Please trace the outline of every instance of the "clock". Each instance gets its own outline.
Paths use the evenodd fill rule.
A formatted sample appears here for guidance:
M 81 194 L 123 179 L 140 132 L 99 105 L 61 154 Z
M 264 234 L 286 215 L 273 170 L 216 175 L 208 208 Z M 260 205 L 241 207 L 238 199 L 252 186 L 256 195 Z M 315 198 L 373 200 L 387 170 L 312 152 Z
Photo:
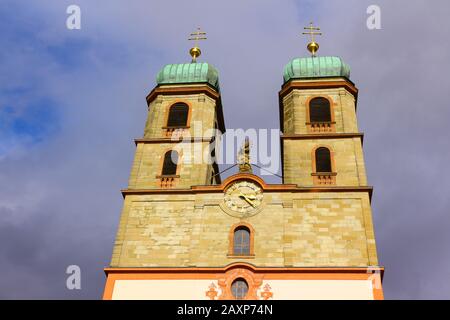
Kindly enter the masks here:
M 246 217 L 251 216 L 257 213 L 261 210 L 263 198 L 263 194 L 262 189 L 258 185 L 253 182 L 249 181 L 238 181 L 233 184 L 225 190 L 224 201 L 224 207 L 228 213 L 229 213 L 233 216 L 242 217 Z

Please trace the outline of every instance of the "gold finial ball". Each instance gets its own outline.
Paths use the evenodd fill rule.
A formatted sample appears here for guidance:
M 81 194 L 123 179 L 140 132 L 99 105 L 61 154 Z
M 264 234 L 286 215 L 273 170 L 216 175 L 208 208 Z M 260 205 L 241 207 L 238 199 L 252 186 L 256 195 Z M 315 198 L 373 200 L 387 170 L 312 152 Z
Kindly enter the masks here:
M 307 48 L 312 55 L 315 56 L 315 54 L 318 50 L 319 48 L 319 44 L 313 41 L 311 42 L 307 45 Z
M 194 62 L 198 56 L 199 57 L 201 55 L 201 51 L 200 48 L 196 47 L 192 47 L 194 48 L 191 48 L 189 52 L 193 59 Z

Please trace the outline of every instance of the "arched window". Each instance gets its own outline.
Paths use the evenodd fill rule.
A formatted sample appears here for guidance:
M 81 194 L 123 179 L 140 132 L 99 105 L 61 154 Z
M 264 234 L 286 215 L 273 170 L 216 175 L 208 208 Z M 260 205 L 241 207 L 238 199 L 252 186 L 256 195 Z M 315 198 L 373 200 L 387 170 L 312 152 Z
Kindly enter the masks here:
M 250 251 L 250 231 L 247 227 L 243 226 L 239 226 L 234 230 L 233 245 L 233 255 L 238 255 L 249 256 L 251 252 Z
M 186 127 L 187 125 L 189 111 L 189 107 L 187 104 L 183 103 L 176 103 L 170 107 L 169 112 L 168 118 L 167 127 L 171 128 L 180 127 Z
M 315 150 L 315 162 L 316 172 L 319 173 L 331 173 L 332 171 L 331 158 L 331 154 L 329 149 L 325 147 L 320 147 Z
M 331 116 L 330 103 L 328 99 L 322 97 L 319 97 L 312 99 L 309 104 L 309 108 L 310 122 L 313 123 L 320 123 L 331 122 Z
M 162 173 L 163 176 L 172 175 L 176 175 L 177 171 L 178 157 L 178 152 L 177 152 L 173 150 L 166 152 L 164 156 L 164 160 L 163 164 Z
M 248 286 L 247 282 L 242 278 L 237 278 L 239 279 L 234 280 L 231 286 L 232 295 L 237 299 L 244 299 L 247 295 L 249 287 Z

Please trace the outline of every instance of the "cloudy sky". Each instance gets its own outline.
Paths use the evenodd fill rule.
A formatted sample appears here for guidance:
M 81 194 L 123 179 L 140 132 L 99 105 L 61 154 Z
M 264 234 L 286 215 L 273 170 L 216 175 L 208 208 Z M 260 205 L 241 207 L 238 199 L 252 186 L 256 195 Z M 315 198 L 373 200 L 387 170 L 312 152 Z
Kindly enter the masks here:
M 96 299 L 101 297 L 105 278 L 102 270 L 109 262 L 122 203 L 120 189 L 126 187 L 134 151 L 133 139 L 142 136 L 146 113 L 145 95 L 154 87 L 156 74 L 166 63 L 189 62 L 187 35 L 199 25 L 208 32 L 208 40 L 202 45 L 203 59 L 219 69 L 226 126 L 230 128 L 278 128 L 278 92 L 282 83 L 283 66 L 292 58 L 306 55 L 304 38 L 298 36 L 311 19 L 323 28 L 320 55 L 340 55 L 352 68 L 351 78 L 360 90 L 358 105 L 359 128 L 365 133 L 364 147 L 369 183 L 374 186 L 373 209 L 380 262 L 386 269 L 384 284 L 386 299 L 450 299 L 450 172 L 447 168 L 450 158 L 449 126 L 450 58 L 450 2 L 445 0 L 423 1 L 392 0 L 282 1 L 257 0 L 219 1 L 70 0 L 49 1 L 1 0 L 0 12 L 0 298 L 83 298 Z M 72 264 L 80 265 L 82 272 L 82 290 L 66 290 L 66 267 Z M 370 30 L 366 27 L 367 7 L 372 4 L 380 5 L 382 30 Z M 81 30 L 68 30 L 66 8 L 71 4 L 79 5 L 82 13 Z

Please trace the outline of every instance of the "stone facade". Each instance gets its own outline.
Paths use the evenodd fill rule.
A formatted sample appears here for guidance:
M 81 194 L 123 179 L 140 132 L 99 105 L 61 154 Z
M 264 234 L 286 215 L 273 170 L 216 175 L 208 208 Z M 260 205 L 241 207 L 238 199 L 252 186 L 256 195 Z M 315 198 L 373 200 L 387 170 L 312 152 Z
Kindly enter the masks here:
M 284 118 L 284 128 L 283 133 L 287 135 L 294 134 L 308 134 L 307 126 L 308 120 L 307 102 L 313 97 L 319 96 L 328 98 L 332 103 L 332 117 L 335 122 L 336 133 L 358 133 L 358 129 L 356 115 L 356 101 L 354 95 L 344 88 L 334 88 L 332 89 L 294 89 L 282 99 Z M 300 81 L 294 81 L 293 84 L 300 82 Z M 301 81 L 303 83 L 308 81 Z
M 161 93 L 150 102 L 148 108 L 148 115 L 144 132 L 144 138 L 151 139 L 157 139 L 167 137 L 165 130 L 167 123 L 168 114 L 170 106 L 177 102 L 182 102 L 188 104 L 191 109 L 190 112 L 188 125 L 190 136 L 198 138 L 203 137 L 208 139 L 211 135 L 211 130 L 217 125 L 216 102 L 218 101 L 210 97 L 204 93 L 198 92 L 199 93 L 167 95 Z M 163 86 L 167 90 L 178 88 L 175 86 Z M 195 127 L 194 123 L 201 124 L 201 125 Z
M 341 186 L 367 186 L 367 181 L 361 142 L 360 137 L 332 138 L 324 138 L 317 139 L 294 139 L 296 138 L 283 139 L 284 146 L 283 153 L 284 183 L 290 184 L 293 183 L 302 186 L 313 186 L 313 161 L 315 148 L 322 146 L 328 147 L 332 152 L 332 160 L 336 173 L 336 185 Z
M 280 106 L 283 185 L 268 185 L 261 178 L 247 173 L 239 173 L 223 181 L 212 178 L 218 171 L 217 165 L 193 161 L 193 157 L 208 152 L 211 142 L 215 141 L 212 129 L 224 130 L 220 92 L 204 84 L 186 84 L 159 86 L 147 97 L 149 111 L 143 139 L 136 139 L 136 152 L 127 189 L 123 190 L 124 204 L 114 248 L 105 291 L 105 299 L 158 297 L 156 290 L 163 291 L 167 280 L 167 288 L 184 288 L 178 294 L 182 299 L 227 299 L 232 298 L 231 287 L 233 281 L 239 277 L 249 284 L 248 297 L 253 299 L 284 298 L 308 298 L 308 292 L 316 292 L 310 297 L 320 297 L 320 292 L 328 290 L 324 297 L 340 299 L 340 292 L 346 292 L 346 297 L 382 299 L 381 276 L 382 269 L 378 264 L 370 201 L 372 189 L 367 183 L 362 147 L 362 135 L 358 130 L 356 115 L 357 90 L 349 80 L 344 78 L 293 80 L 285 84 L 280 92 Z M 224 194 L 229 187 L 239 181 L 250 181 L 260 187 L 264 196 L 260 210 L 254 215 L 237 217 L 224 210 Z M 308 104 L 313 97 L 325 97 L 331 104 L 331 122 L 326 132 L 312 132 L 309 120 Z M 230 255 L 233 228 L 239 224 L 251 226 L 252 254 L 241 257 Z M 181 131 L 190 138 L 174 135 L 166 126 L 170 106 L 178 102 L 189 104 L 188 125 Z M 315 171 L 315 150 L 323 145 L 331 151 L 332 168 L 330 184 L 318 186 Z M 181 162 L 177 167 L 176 180 L 170 187 L 162 188 L 160 176 L 165 152 L 175 149 L 180 152 Z M 171 297 L 171 289 L 167 289 L 162 296 Z M 197 292 L 194 297 L 189 297 L 189 292 Z
M 167 85 L 162 92 L 158 92 L 149 102 L 148 109 L 148 115 L 145 127 L 143 139 L 136 139 L 136 152 L 130 175 L 128 189 L 156 189 L 161 188 L 161 181 L 160 177 L 164 156 L 167 151 L 174 150 L 178 152 L 183 165 L 178 168 L 176 181 L 172 187 L 181 188 L 189 188 L 193 185 L 203 185 L 212 184 L 221 180 L 211 179 L 217 173 L 217 167 L 202 159 L 207 159 L 211 149 L 214 145 L 214 139 L 221 128 L 218 117 L 218 107 L 221 103 L 219 94 L 214 98 L 201 91 L 206 86 L 190 85 L 194 92 L 187 94 L 176 94 L 178 86 Z M 168 116 L 170 107 L 179 102 L 186 103 L 189 107 L 188 123 L 186 127 L 175 131 L 167 127 Z M 175 95 L 170 91 L 175 89 Z
M 378 265 L 368 192 L 324 192 L 313 194 L 306 192 L 275 192 L 265 191 L 264 210 L 252 217 L 241 219 L 231 216 L 221 209 L 220 204 L 223 200 L 223 193 L 218 190 L 211 192 L 180 194 L 130 195 L 126 196 L 111 266 L 116 267 L 218 267 L 241 261 L 264 267 L 297 267 L 332 266 L 337 267 Z M 230 243 L 229 234 L 232 226 L 244 221 L 254 228 L 254 257 L 246 259 L 228 258 Z

